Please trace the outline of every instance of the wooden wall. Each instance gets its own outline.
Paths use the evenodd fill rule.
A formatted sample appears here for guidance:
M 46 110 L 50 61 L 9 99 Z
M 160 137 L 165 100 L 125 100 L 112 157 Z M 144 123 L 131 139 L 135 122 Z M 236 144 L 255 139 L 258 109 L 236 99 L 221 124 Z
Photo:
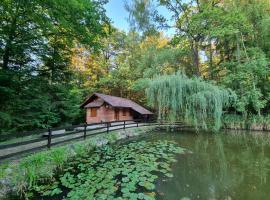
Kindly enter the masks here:
M 107 122 L 112 121 L 116 121 L 115 116 L 115 110 L 118 108 L 114 108 L 108 105 L 106 106 L 104 105 L 98 108 L 97 109 L 97 116 L 95 117 L 91 117 L 91 108 L 87 108 L 86 117 L 86 121 L 88 124 L 92 123 Z M 132 120 L 133 118 L 131 110 L 127 108 L 125 108 L 126 112 L 126 116 L 123 115 L 123 108 L 119 108 L 119 120 Z

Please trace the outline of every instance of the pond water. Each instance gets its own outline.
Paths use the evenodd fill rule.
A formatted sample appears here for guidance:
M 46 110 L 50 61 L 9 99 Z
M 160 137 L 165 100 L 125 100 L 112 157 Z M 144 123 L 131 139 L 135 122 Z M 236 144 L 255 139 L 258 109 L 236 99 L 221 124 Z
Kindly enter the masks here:
M 181 200 L 194 200 L 198 199 L 207 200 L 270 200 L 270 133 L 260 133 L 254 132 L 250 133 L 233 131 L 216 134 L 185 132 L 180 132 L 156 132 L 115 145 L 109 146 L 105 146 L 81 158 L 77 158 L 73 161 L 69 162 L 64 172 L 57 175 L 55 183 L 48 183 L 39 187 L 38 190 L 45 190 L 48 186 L 51 190 L 52 196 L 43 196 L 36 193 L 33 199 L 48 200 L 59 200 L 68 196 L 70 200 L 89 199 L 118 199 Z
M 233 199 L 242 200 L 270 200 L 270 135 L 266 133 L 243 133 L 230 132 L 219 134 L 194 134 L 181 132 L 181 133 L 156 134 L 147 139 L 151 141 L 160 140 L 172 140 L 177 142 L 181 146 L 193 152 L 190 154 L 182 154 L 177 157 L 177 162 L 172 165 L 172 172 L 174 177 L 164 183 L 161 178 L 157 185 L 158 200 L 207 199 L 211 200 L 218 199 L 229 200 Z

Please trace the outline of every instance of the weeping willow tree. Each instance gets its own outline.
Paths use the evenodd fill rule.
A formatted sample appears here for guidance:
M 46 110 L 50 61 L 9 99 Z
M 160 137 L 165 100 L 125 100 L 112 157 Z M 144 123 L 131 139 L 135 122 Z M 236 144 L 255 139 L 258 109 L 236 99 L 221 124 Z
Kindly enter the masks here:
M 172 75 L 165 75 L 156 77 L 149 82 L 149 85 L 146 91 L 148 101 L 151 106 L 158 109 L 158 120 L 178 121 L 180 120 L 193 125 L 198 129 L 199 127 L 205 129 L 219 130 L 221 125 L 221 118 L 224 108 L 228 107 L 235 101 L 236 97 L 235 93 L 229 89 L 225 89 L 204 81 L 199 78 L 188 78 L 182 71 Z

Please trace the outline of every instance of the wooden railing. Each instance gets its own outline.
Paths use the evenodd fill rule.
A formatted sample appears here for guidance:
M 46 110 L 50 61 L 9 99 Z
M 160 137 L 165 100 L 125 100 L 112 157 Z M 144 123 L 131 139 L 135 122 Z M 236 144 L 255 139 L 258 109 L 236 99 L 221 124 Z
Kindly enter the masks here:
M 8 134 L 0 137 L 2 141 L 0 144 L 0 162 L 6 159 L 13 157 L 20 156 L 23 154 L 43 149 L 50 148 L 53 146 L 72 141 L 81 139 L 85 139 L 90 136 L 93 136 L 104 133 L 110 134 L 108 133 L 115 130 L 125 129 L 135 127 L 147 126 L 152 125 L 163 125 L 170 124 L 167 122 L 158 122 L 151 120 L 143 120 L 139 119 L 137 120 L 131 120 L 117 121 L 97 123 L 87 124 L 82 124 L 73 126 L 69 126 L 54 128 L 45 129 L 36 131 L 18 133 Z M 182 122 L 172 123 L 180 126 Z M 3 142 L 4 138 L 3 137 L 9 138 L 8 140 Z M 35 137 L 30 139 L 25 138 L 29 136 Z M 11 141 L 15 139 L 14 143 Z

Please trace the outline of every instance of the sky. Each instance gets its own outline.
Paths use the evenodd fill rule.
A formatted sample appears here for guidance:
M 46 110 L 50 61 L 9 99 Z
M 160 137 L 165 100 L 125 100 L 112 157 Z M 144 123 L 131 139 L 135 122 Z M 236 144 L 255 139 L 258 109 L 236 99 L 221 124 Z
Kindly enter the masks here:
M 128 12 L 125 10 L 124 5 L 124 0 L 109 0 L 109 4 L 108 2 L 105 7 L 106 9 L 107 16 L 112 20 L 114 26 L 119 29 L 121 30 L 128 31 L 129 27 L 127 20 L 128 18 Z
M 129 25 L 127 20 L 129 16 L 128 12 L 125 10 L 124 5 L 125 0 L 109 0 L 109 3 L 105 5 L 107 16 L 111 19 L 114 26 L 119 29 L 127 32 L 129 29 Z M 169 11 L 166 8 L 162 7 L 163 8 L 158 8 L 159 13 L 166 17 L 169 21 L 171 19 L 171 15 Z M 172 36 L 174 32 L 173 28 L 168 30 L 164 30 L 165 35 L 170 36 Z M 131 1 L 133 0 L 127 0 L 127 2 Z

